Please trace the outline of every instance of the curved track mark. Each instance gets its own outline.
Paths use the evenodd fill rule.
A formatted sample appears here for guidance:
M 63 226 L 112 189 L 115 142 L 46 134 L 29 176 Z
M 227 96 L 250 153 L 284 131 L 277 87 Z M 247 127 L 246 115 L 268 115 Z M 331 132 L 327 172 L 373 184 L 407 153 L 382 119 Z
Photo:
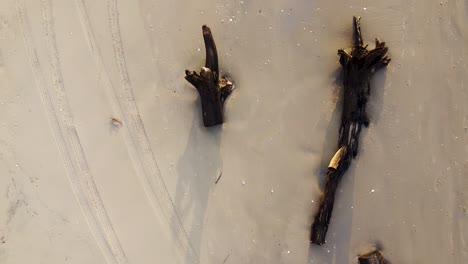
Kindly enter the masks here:
M 185 253 L 186 259 L 193 263 L 198 263 L 198 258 L 178 215 L 172 200 L 168 192 L 152 150 L 140 115 L 134 97 L 126 64 L 124 50 L 120 30 L 117 0 L 110 0 L 108 5 L 109 9 L 109 20 L 114 49 L 114 56 L 121 79 L 121 84 L 123 88 L 123 104 L 120 104 L 126 107 L 125 118 L 131 130 L 131 135 L 138 154 L 139 159 L 143 166 L 145 177 L 146 185 L 150 187 L 150 199 L 151 203 L 158 202 L 172 230 L 177 237 L 179 242 Z
M 128 263 L 127 259 L 123 251 L 111 224 L 103 205 L 89 169 L 78 135 L 75 128 L 72 124 L 72 118 L 65 92 L 63 80 L 60 67 L 60 62 L 57 50 L 53 25 L 50 0 L 42 1 L 42 10 L 43 20 L 46 31 L 49 62 L 51 66 L 56 98 L 50 98 L 54 93 L 49 91 L 43 76 L 43 73 L 33 41 L 27 15 L 25 9 L 24 0 L 16 0 L 17 12 L 25 45 L 37 87 L 41 97 L 43 105 L 51 126 L 73 190 L 90 228 L 96 240 L 108 263 Z M 57 111 L 52 99 L 58 102 L 58 106 L 60 110 L 60 115 Z
M 149 141 L 135 101 L 127 69 L 123 47 L 120 33 L 118 12 L 117 7 L 117 1 L 113 0 L 108 3 L 109 13 L 109 21 L 114 51 L 114 57 L 121 80 L 122 92 L 113 86 L 105 70 L 103 72 L 106 91 L 110 100 L 111 107 L 121 115 L 127 125 L 122 131 L 131 158 L 136 171 L 143 182 L 143 187 L 151 205 L 155 213 L 160 210 L 163 212 L 165 221 L 169 224 L 171 231 L 175 234 L 186 259 L 192 263 L 199 263 L 198 258 L 192 246 L 188 236 L 181 222 L 169 193 L 166 187 Z M 96 41 L 86 8 L 84 0 L 75 0 L 85 36 L 98 69 L 103 69 L 104 67 L 101 54 Z

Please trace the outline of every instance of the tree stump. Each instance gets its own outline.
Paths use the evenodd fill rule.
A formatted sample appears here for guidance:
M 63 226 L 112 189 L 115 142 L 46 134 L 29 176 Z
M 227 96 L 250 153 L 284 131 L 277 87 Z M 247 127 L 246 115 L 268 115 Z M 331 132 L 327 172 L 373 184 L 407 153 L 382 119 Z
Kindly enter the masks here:
M 231 93 L 234 87 L 232 82 L 228 80 L 223 76 L 219 77 L 218 55 L 214 39 L 212 34 L 210 28 L 205 25 L 202 27 L 206 53 L 205 67 L 202 67 L 200 74 L 199 74 L 194 71 L 185 70 L 186 75 L 185 79 L 193 85 L 199 92 L 202 109 L 202 114 L 204 126 L 207 127 L 218 125 L 224 123 L 223 112 L 223 108 L 225 100 Z

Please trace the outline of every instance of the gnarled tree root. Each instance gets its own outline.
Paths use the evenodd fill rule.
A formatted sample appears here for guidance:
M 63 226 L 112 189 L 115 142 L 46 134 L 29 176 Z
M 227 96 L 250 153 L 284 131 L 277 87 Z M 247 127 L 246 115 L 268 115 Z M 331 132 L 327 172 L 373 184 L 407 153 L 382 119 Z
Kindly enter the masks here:
M 200 96 L 204 126 L 207 127 L 218 125 L 224 123 L 223 112 L 223 108 L 225 100 L 231 93 L 234 87 L 232 83 L 224 77 L 219 75 L 218 56 L 216 47 L 213 36 L 209 27 L 203 25 L 202 29 L 205 44 L 206 54 L 205 67 L 202 68 L 200 74 L 199 74 L 194 71 L 185 70 L 186 75 L 185 79 L 193 85 L 198 91 Z
M 360 17 L 353 17 L 353 46 L 351 52 L 349 53 L 342 49 L 338 50 L 339 60 L 343 68 L 343 78 L 344 90 L 343 109 L 339 134 L 338 147 L 338 151 L 332 159 L 328 169 L 326 185 L 317 214 L 311 228 L 311 242 L 320 245 L 324 244 L 333 208 L 335 193 L 339 182 L 343 175 L 349 167 L 352 159 L 357 156 L 359 137 L 362 125 L 368 126 L 369 120 L 366 110 L 366 106 L 370 90 L 370 78 L 375 71 L 385 66 L 390 62 L 390 58 L 386 54 L 388 50 L 384 43 L 376 39 L 375 42 L 376 47 L 371 50 L 367 50 L 367 45 L 363 47 L 360 25 Z

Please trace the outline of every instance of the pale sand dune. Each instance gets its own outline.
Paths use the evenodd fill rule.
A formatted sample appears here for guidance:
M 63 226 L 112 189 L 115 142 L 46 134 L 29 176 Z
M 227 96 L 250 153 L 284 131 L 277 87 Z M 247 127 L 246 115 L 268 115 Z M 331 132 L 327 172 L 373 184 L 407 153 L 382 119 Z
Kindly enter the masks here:
M 446 1 L 268 1 L 174 1 L 6 0 L 0 3 L 0 175 L 0 263 L 353 263 L 356 255 L 380 244 L 385 256 L 394 263 L 468 263 L 468 99 L 468 3 L 462 0 Z M 341 87 L 337 49 L 350 47 L 352 15 L 361 15 L 364 41 L 372 46 L 375 36 L 387 43 L 392 61 L 386 70 L 376 74 L 372 81 L 369 113 L 372 125 L 363 131 L 359 155 L 341 182 L 326 244 L 321 247 L 309 244 L 310 224 L 316 211 L 324 182 L 324 171 L 336 147 L 340 114 L 339 100 Z M 202 126 L 198 94 L 183 77 L 185 69 L 197 70 L 204 64 L 203 23 L 210 26 L 217 43 L 221 67 L 234 81 L 237 88 L 227 101 L 224 126 L 207 129 Z M 111 117 L 118 118 L 123 124 L 111 123 Z

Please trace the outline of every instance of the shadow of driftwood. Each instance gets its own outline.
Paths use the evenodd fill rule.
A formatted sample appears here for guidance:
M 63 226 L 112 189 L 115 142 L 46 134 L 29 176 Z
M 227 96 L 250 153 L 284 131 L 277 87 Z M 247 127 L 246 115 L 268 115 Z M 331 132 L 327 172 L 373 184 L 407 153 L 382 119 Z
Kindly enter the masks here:
M 335 80 L 333 84 L 334 89 L 330 89 L 333 91 L 335 97 L 339 99 L 335 102 L 335 106 L 326 130 L 326 134 L 323 145 L 322 150 L 321 160 L 319 166 L 316 170 L 317 174 L 321 176 L 319 177 L 320 185 L 323 189 L 324 188 L 326 180 L 327 167 L 331 158 L 335 153 L 337 149 L 338 145 L 338 135 L 341 118 L 342 106 L 342 95 L 343 91 L 342 78 L 342 72 L 341 67 L 334 72 Z
M 184 224 L 191 242 L 197 255 L 199 255 L 201 246 L 204 219 L 211 189 L 215 186 L 214 183 L 220 172 L 222 167 L 222 160 L 220 154 L 220 143 L 222 126 L 207 128 L 203 127 L 201 118 L 194 118 L 186 148 L 177 165 L 178 180 L 176 188 L 175 200 L 175 206 L 181 214 L 181 219 Z M 191 263 L 187 257 L 185 263 Z M 200 104 L 198 99 L 196 104 Z
M 382 113 L 384 104 L 385 96 L 384 97 L 385 91 L 385 85 L 387 73 L 387 68 L 392 66 L 393 59 L 389 66 L 378 71 L 377 71 L 371 79 L 370 84 L 371 89 L 370 100 L 368 106 L 368 111 L 370 120 L 370 124 L 378 124 Z
M 354 181 L 353 178 L 354 171 L 351 167 L 343 178 L 336 195 L 335 205 L 329 231 L 327 236 L 331 242 L 320 246 L 311 243 L 309 250 L 308 263 L 347 263 L 351 230 L 353 191 L 342 192 L 342 186 L 346 185 L 346 190 L 353 190 Z M 326 130 L 326 135 L 323 146 L 322 157 L 320 164 L 320 168 L 316 169 L 319 180 L 319 184 L 323 191 L 326 180 L 326 173 L 329 162 L 336 151 L 338 146 L 339 126 L 340 125 L 343 99 L 342 70 L 340 68 L 335 71 L 335 80 L 334 85 L 338 86 L 337 95 L 338 99 L 334 108 L 334 110 Z M 317 202 L 312 215 L 312 221 L 314 220 L 315 214 L 319 204 Z

